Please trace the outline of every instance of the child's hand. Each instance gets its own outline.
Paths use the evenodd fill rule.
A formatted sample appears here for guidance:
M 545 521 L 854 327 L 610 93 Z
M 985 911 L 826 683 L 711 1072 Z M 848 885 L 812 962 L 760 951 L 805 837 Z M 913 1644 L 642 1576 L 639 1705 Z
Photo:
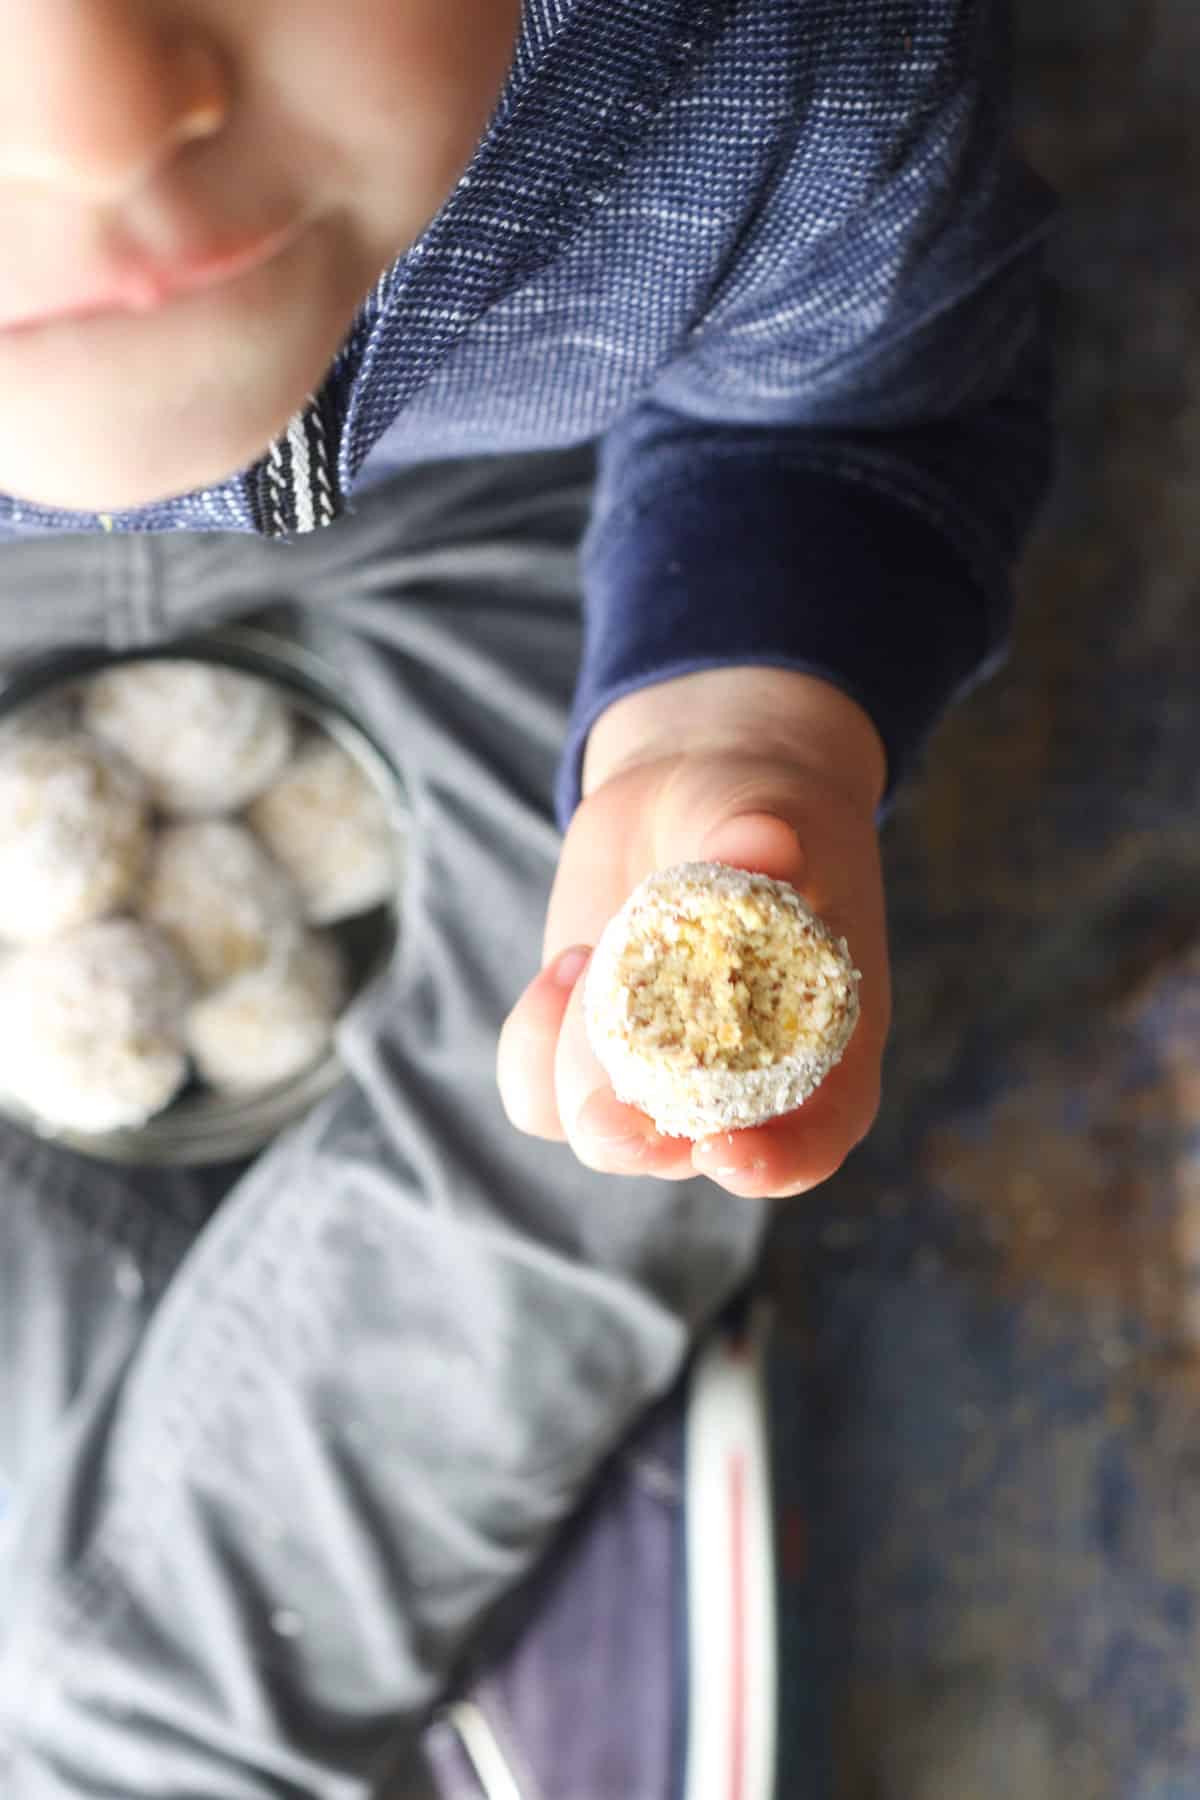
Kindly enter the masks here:
M 600 1171 L 680 1179 L 702 1172 L 735 1195 L 796 1195 L 828 1178 L 869 1129 L 877 1110 L 881 1059 L 890 1013 L 887 945 L 874 815 L 883 779 L 882 749 L 864 714 L 844 696 L 810 677 L 772 670 L 721 670 L 680 678 L 617 703 L 592 732 L 585 798 L 567 831 L 550 905 L 545 938 L 546 966 L 521 997 L 501 1033 L 498 1072 L 503 1101 L 512 1123 L 536 1136 L 568 1140 L 581 1162 Z M 582 957 L 635 886 L 653 870 L 688 860 L 719 860 L 791 881 L 849 947 L 862 976 L 860 1020 L 843 1059 L 802 1108 L 762 1126 L 693 1143 L 658 1135 L 645 1115 L 617 1101 L 586 1040 L 582 1014 Z

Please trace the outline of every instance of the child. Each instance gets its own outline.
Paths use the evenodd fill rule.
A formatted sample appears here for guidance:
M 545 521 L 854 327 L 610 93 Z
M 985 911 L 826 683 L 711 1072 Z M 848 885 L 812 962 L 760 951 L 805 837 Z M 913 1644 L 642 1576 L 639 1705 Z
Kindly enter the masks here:
M 236 1180 L 109 1176 L 49 1147 L 11 1148 L 0 1256 L 7 1291 L 1 1470 L 13 1485 L 0 1624 L 0 1759 L 11 1794 L 372 1794 L 488 1607 L 527 1570 L 617 1437 L 676 1374 L 690 1338 L 751 1271 L 768 1199 L 803 1192 L 834 1171 L 874 1117 L 889 998 L 875 815 L 941 708 L 1003 645 L 1008 570 L 1045 475 L 1045 427 L 1033 298 L 1046 203 L 1004 147 L 1000 31 L 975 0 L 347 0 L 0 1 L 7 36 L 0 107 L 0 524 L 39 542 L 7 551 L 4 643 L 12 654 L 69 636 L 148 641 L 273 596 L 296 604 L 295 628 L 342 665 L 356 704 L 392 744 L 417 797 L 421 836 L 401 967 L 344 1045 L 355 1081 Z M 644 873 L 710 855 L 793 879 L 855 951 L 864 1015 L 844 1063 L 799 1114 L 696 1146 L 659 1138 L 610 1092 L 585 1047 L 575 996 L 588 945 Z M 542 969 L 500 1034 L 501 1121 L 488 1082 L 489 1047 L 518 987 L 557 854 Z M 573 540 L 584 525 L 584 641 L 568 724 L 563 707 L 577 656 Z M 124 1290 L 96 1272 L 139 1220 Z M 550 764 L 560 750 L 558 849 L 543 817 Z

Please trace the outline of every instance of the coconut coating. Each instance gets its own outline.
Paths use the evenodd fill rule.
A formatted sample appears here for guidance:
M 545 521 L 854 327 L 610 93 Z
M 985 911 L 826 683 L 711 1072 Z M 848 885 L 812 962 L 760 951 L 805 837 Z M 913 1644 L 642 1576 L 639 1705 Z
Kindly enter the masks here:
M 790 885 L 715 863 L 692 863 L 657 872 L 640 885 L 601 935 L 586 976 L 584 1002 L 588 1036 L 620 1099 L 648 1113 L 662 1133 L 690 1138 L 757 1125 L 801 1105 L 839 1060 L 858 1020 L 857 979 L 845 940 L 836 938 Z
M 235 820 L 207 819 L 176 823 L 164 829 L 154 842 L 137 905 L 141 916 L 164 931 L 185 957 L 201 986 L 214 987 L 264 963 L 301 929 L 301 898 L 286 873 L 272 860 L 248 828 Z
M 145 785 L 134 769 L 112 748 L 80 731 L 57 737 L 15 733 L 0 740 L 0 937 L 16 943 L 39 943 L 121 907 L 140 881 L 149 840 L 149 806 Z
M 345 989 L 345 976 L 337 944 L 319 934 L 308 932 L 269 962 L 238 977 L 197 1001 L 187 1016 L 186 1039 L 199 1074 L 211 1087 L 228 1094 L 249 1094 L 293 1077 L 317 1061 L 328 1050 Z
M 356 759 L 332 738 L 319 736 L 304 744 L 283 773 L 248 807 L 247 818 L 277 861 L 287 870 L 302 894 L 307 918 L 314 924 L 328 924 L 364 911 L 382 902 L 395 890 L 400 877 L 399 846 L 383 800 Z
M 91 923 L 52 942 L 14 951 L 0 965 L 0 1087 L 50 1126 L 93 1134 L 142 1125 L 170 1101 L 187 1076 L 183 1028 L 191 987 L 187 971 L 168 941 L 154 930 L 128 918 Z
M 199 661 L 158 658 L 128 662 L 93 677 L 82 690 L 85 725 L 117 748 L 144 774 L 156 806 L 171 815 L 199 815 L 236 811 L 263 789 L 286 763 L 292 740 L 292 717 L 274 688 L 257 678 Z

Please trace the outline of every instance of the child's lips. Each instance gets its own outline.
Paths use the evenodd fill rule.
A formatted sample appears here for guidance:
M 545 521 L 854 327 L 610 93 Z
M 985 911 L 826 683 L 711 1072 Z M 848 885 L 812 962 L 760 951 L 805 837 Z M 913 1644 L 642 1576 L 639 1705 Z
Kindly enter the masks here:
M 268 263 L 290 245 L 303 226 L 292 223 L 252 240 L 192 254 L 167 262 L 130 258 L 91 278 L 69 298 L 48 303 L 45 307 L 25 304 L 7 316 L 0 312 L 0 333 L 14 334 L 61 322 L 73 322 L 120 313 L 154 313 L 182 296 L 223 285 Z

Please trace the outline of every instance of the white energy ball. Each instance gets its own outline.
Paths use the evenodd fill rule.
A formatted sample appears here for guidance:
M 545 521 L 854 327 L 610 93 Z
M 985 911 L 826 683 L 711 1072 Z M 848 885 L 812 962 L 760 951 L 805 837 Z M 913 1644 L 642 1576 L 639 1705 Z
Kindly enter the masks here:
M 184 956 L 202 987 L 214 987 L 266 962 L 286 938 L 293 938 L 301 927 L 301 903 L 294 884 L 245 826 L 233 820 L 205 819 L 171 824 L 158 835 L 151 851 L 137 907 L 142 917 L 164 931 Z
M 859 1019 L 858 979 L 845 939 L 836 937 L 791 885 L 721 864 L 696 862 L 656 872 L 636 888 L 602 933 L 585 976 L 584 1013 L 588 1037 L 619 1099 L 648 1113 L 661 1133 L 691 1138 L 753 1126 L 800 1106 L 839 1061 Z
M 197 815 L 236 811 L 270 782 L 286 762 L 292 742 L 292 717 L 272 686 L 253 677 L 200 661 L 155 658 L 114 667 L 90 679 L 83 693 L 84 723 L 123 753 L 144 774 L 156 805 L 170 814 Z
M 192 988 L 184 965 L 164 937 L 134 920 L 114 919 L 89 924 L 52 942 L 16 950 L 0 964 L 0 1087 L 49 1126 L 91 1133 L 141 1126 L 171 1100 L 188 1075 L 182 1029 Z
M 382 798 L 354 757 L 330 737 L 317 737 L 304 744 L 290 764 L 248 808 L 247 818 L 277 861 L 286 868 L 303 896 L 306 915 L 313 924 L 328 924 L 367 910 L 394 893 L 400 879 L 399 842 Z
M 317 934 L 309 933 L 272 960 L 202 997 L 189 1011 L 186 1027 L 187 1042 L 200 1077 L 216 1090 L 229 1094 L 247 1094 L 289 1079 L 315 1062 L 328 1049 L 345 990 L 344 970 L 336 943 Z
M 0 742 L 7 744 L 12 738 L 62 738 L 77 733 L 80 728 L 78 696 L 73 690 L 54 689 L 33 698 L 5 717 L 0 725 Z
M 110 747 L 79 731 L 60 737 L 14 734 L 0 741 L 0 937 L 16 943 L 38 943 L 119 908 L 140 880 L 149 839 L 149 809 L 146 788 L 135 770 Z

